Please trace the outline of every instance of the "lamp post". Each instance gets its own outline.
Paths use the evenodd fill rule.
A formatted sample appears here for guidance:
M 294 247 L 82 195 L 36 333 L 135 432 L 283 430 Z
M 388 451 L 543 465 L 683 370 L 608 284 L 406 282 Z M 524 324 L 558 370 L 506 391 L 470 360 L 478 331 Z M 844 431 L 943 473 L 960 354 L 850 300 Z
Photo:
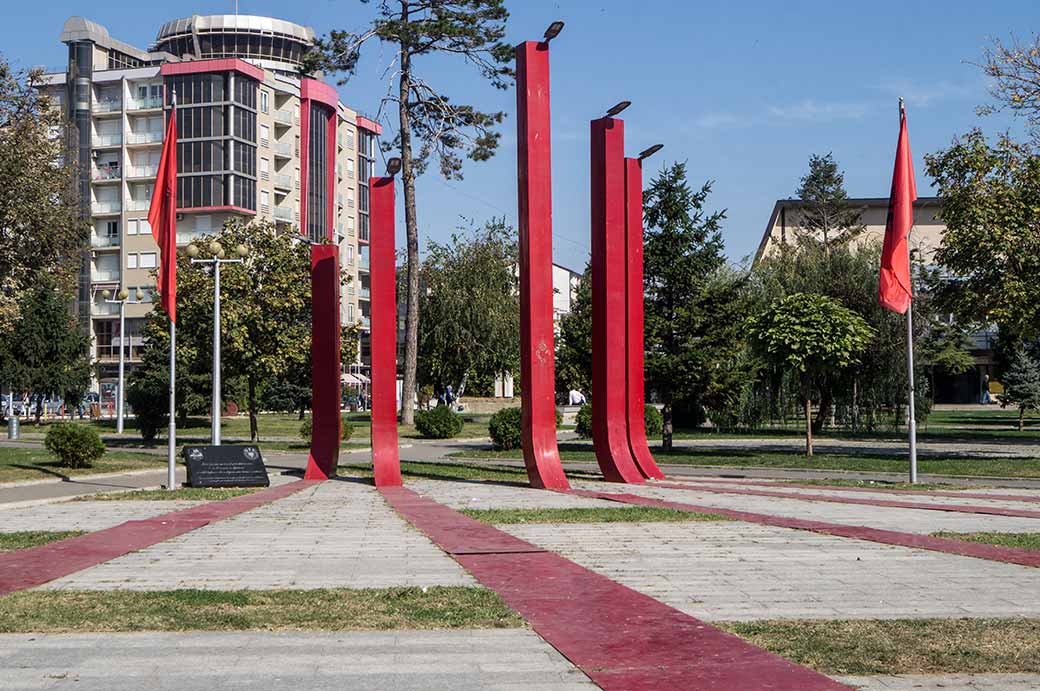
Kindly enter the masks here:
M 217 240 L 209 242 L 208 248 L 213 257 L 206 259 L 198 259 L 199 251 L 197 246 L 192 243 L 186 250 L 192 264 L 211 264 L 214 278 L 214 311 L 213 334 L 213 372 L 212 376 L 213 388 L 211 435 L 211 445 L 216 446 L 221 445 L 221 434 L 220 427 L 222 407 L 221 402 L 221 367 L 220 362 L 221 354 L 220 325 L 221 316 L 220 307 L 220 268 L 223 263 L 242 263 L 249 250 L 243 245 L 237 245 L 235 252 L 239 258 L 231 259 L 225 259 L 226 253 L 224 248 Z
M 134 302 L 129 300 L 129 291 L 124 287 L 118 291 L 115 300 L 111 299 L 112 294 L 110 290 L 106 289 L 101 292 L 106 304 L 119 304 L 119 348 L 117 410 L 117 421 L 116 430 L 120 435 L 124 430 L 125 372 L 125 305 L 130 304 L 142 304 L 144 295 L 140 288 L 136 289 Z

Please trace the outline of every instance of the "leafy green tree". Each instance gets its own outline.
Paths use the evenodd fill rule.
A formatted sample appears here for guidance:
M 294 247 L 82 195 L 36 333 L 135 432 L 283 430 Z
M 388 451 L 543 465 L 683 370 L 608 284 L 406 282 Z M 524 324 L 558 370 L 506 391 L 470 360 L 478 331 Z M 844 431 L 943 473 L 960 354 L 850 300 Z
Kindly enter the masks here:
M 1028 145 L 1017 143 L 1004 133 L 991 145 L 980 130 L 976 129 L 956 141 L 948 148 L 926 157 L 928 173 L 933 179 L 942 203 L 941 216 L 947 227 L 934 259 L 952 276 L 942 287 L 940 298 L 963 322 L 996 324 L 1016 340 L 1035 340 L 1040 334 L 1040 255 L 1040 160 Z
M 1034 33 L 1029 42 L 1023 42 L 1014 38 L 1007 42 L 995 38 L 985 52 L 983 63 L 979 66 L 989 79 L 990 92 L 996 102 L 977 109 L 984 115 L 1005 110 L 1025 118 L 1033 136 L 1034 145 L 1040 142 L 1040 34 Z
M 712 188 L 709 181 L 696 191 L 689 186 L 685 163 L 676 163 L 663 168 L 644 193 L 645 240 L 644 245 L 645 370 L 648 384 L 655 390 L 663 406 L 663 447 L 672 448 L 673 412 L 677 402 L 721 408 L 728 404 L 735 388 L 734 381 L 745 375 L 736 366 L 743 343 L 739 327 L 741 314 L 740 299 L 744 278 L 726 272 L 720 227 L 725 211 L 707 212 L 703 208 Z
M 421 308 L 425 316 L 420 329 L 419 358 L 422 383 L 437 386 L 454 385 L 457 396 L 463 395 L 469 377 L 490 378 L 505 371 L 516 371 L 519 363 L 519 313 L 518 280 L 516 273 L 517 247 L 514 231 L 501 220 L 488 221 L 482 229 L 454 235 L 447 244 L 430 242 L 422 273 L 423 285 Z
M 797 195 L 802 202 L 799 224 L 799 232 L 803 240 L 820 244 L 828 253 L 833 246 L 845 244 L 863 232 L 866 228 L 860 221 L 862 210 L 850 206 L 844 184 L 844 177 L 832 155 L 828 152 L 825 156 L 811 155 L 809 161 L 809 171 L 801 180 Z
M 960 325 L 943 321 L 932 316 L 925 335 L 921 340 L 920 347 L 916 352 L 920 364 L 927 367 L 931 385 L 930 389 L 933 402 L 935 394 L 936 374 L 940 372 L 952 375 L 958 375 L 970 371 L 975 365 L 974 359 L 969 352 L 970 342 L 967 332 Z
M 402 423 L 413 422 L 413 395 L 415 391 L 419 332 L 419 282 L 420 268 L 415 179 L 435 156 L 444 178 L 462 179 L 462 155 L 476 161 L 488 160 L 497 150 L 500 135 L 494 129 L 505 118 L 502 112 L 485 113 L 468 104 L 456 103 L 420 73 L 416 60 L 438 63 L 440 58 L 454 56 L 475 67 L 478 73 L 496 88 L 505 89 L 511 84 L 513 49 L 503 41 L 508 13 L 503 0 L 380 0 L 377 16 L 366 30 L 356 32 L 336 30 L 317 42 L 315 51 L 308 57 L 309 68 L 345 73 L 348 78 L 355 73 L 363 47 L 374 39 L 389 46 L 394 56 L 387 72 L 396 83 L 391 85 L 379 108 L 397 106 L 397 126 L 394 140 L 384 143 L 384 150 L 401 152 L 407 246 L 407 279 L 405 353 L 402 392 Z
M 63 131 L 66 122 L 61 112 L 42 91 L 42 71 L 18 72 L 0 55 L 0 334 L 8 334 L 19 316 L 18 297 L 44 275 L 71 279 L 82 264 L 81 254 L 87 240 L 87 227 L 79 218 L 76 167 L 66 153 L 65 140 L 54 133 Z
M 1040 410 L 1040 361 L 1024 348 L 1019 350 L 1010 367 L 1003 375 L 1003 383 L 1006 392 L 999 397 L 1002 408 L 1011 403 L 1017 405 L 1019 410 L 1018 431 L 1024 430 L 1024 418 L 1026 410 Z
M 36 405 L 35 419 L 38 425 L 42 412 L 42 402 L 49 397 L 60 396 L 67 400 L 78 400 L 89 387 L 91 370 L 88 352 L 90 343 L 88 338 L 79 327 L 70 310 L 71 298 L 66 288 L 55 278 L 40 276 L 21 295 L 17 305 L 20 316 L 9 333 L 0 340 L 0 374 L 14 389 L 29 391 Z
M 754 345 L 765 359 L 779 366 L 791 369 L 798 374 L 804 411 L 807 457 L 813 456 L 811 405 L 812 382 L 856 363 L 875 334 L 862 317 L 841 305 L 837 300 L 820 295 L 796 293 L 775 301 L 770 308 L 748 320 L 748 328 Z
M 592 371 L 592 316 L 591 267 L 587 265 L 576 289 L 570 312 L 561 316 L 559 323 L 559 332 L 555 342 L 555 389 L 565 394 L 574 389 L 587 393 L 591 391 Z

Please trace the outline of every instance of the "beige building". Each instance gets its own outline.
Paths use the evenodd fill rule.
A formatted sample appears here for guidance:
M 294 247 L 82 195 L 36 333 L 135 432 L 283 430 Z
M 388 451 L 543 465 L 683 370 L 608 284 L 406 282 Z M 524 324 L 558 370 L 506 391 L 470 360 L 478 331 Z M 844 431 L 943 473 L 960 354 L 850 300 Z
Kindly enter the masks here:
M 151 307 L 158 253 L 147 219 L 173 90 L 178 97 L 178 245 L 182 245 L 217 232 L 228 219 L 267 220 L 286 232 L 300 233 L 312 242 L 330 238 L 340 246 L 341 264 L 353 279 L 342 293 L 341 320 L 368 327 L 368 178 L 372 175 L 379 125 L 338 100 L 334 87 L 318 79 L 299 77 L 301 55 L 315 37 L 310 28 L 271 18 L 240 15 L 195 16 L 165 23 L 148 51 L 111 38 L 103 26 L 76 16 L 66 21 L 61 37 L 70 57 L 66 71 L 46 75 L 47 90 L 72 123 L 81 175 L 81 210 L 91 225 L 90 246 L 85 251 L 78 292 L 79 315 L 90 327 L 98 373 L 95 385 L 106 404 L 114 395 L 119 348 L 123 348 L 130 368 L 140 359 L 142 324 Z M 126 333 L 119 333 L 118 306 L 106 302 L 101 291 L 124 288 L 143 290 L 145 303 L 126 306 Z

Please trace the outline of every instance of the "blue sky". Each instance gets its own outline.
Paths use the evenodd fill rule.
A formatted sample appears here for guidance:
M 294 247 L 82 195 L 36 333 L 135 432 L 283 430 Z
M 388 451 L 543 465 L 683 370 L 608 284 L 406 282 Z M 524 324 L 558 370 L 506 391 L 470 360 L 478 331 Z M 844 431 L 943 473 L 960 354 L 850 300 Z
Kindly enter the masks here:
M 715 180 L 709 207 L 729 210 L 724 232 L 728 256 L 736 262 L 755 250 L 775 199 L 792 196 L 811 153 L 833 152 L 845 172 L 850 196 L 886 196 L 897 134 L 897 96 L 906 97 L 920 195 L 932 193 L 923 172 L 923 155 L 947 145 L 953 136 L 980 124 L 990 132 L 1008 126 L 1000 116 L 979 121 L 974 107 L 987 101 L 987 83 L 975 65 L 990 37 L 1029 36 L 1040 27 L 1040 4 L 1034 0 L 979 0 L 842 2 L 811 0 L 746 0 L 742 2 L 512 0 L 509 41 L 538 38 L 551 19 L 563 19 L 568 25 L 552 47 L 555 260 L 581 270 L 589 253 L 588 122 L 620 99 L 634 101 L 624 115 L 630 155 L 660 141 L 666 149 L 648 163 L 648 174 L 671 160 L 687 160 L 692 183 Z M 417 64 L 427 79 L 457 100 L 508 113 L 500 152 L 491 162 L 466 164 L 464 181 L 443 182 L 432 169 L 419 183 L 418 194 L 421 239 L 446 239 L 465 217 L 480 223 L 494 215 L 516 220 L 515 94 L 493 90 L 457 59 L 438 59 Z M 48 0 L 36 3 L 9 3 L 1 34 L 4 54 L 18 65 L 61 67 L 66 55 L 57 39 L 65 17 L 83 12 L 86 4 L 75 0 Z M 146 48 L 163 22 L 183 15 L 233 12 L 234 0 L 192 0 L 157 4 L 126 0 L 93 0 L 86 16 L 108 27 L 114 37 Z M 239 12 L 275 16 L 314 27 L 317 32 L 365 26 L 375 9 L 356 0 L 240 0 Z M 345 103 L 374 113 L 387 86 L 381 72 L 391 54 L 375 45 L 363 59 L 360 75 L 339 90 Z M 403 216 L 398 210 L 398 236 L 402 237 Z

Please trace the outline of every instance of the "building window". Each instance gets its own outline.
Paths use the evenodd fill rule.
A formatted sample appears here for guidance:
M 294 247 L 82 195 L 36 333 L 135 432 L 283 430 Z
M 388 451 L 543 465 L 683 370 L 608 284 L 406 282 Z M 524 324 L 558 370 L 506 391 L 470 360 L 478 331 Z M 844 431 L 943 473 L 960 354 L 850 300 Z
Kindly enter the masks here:
M 354 307 L 352 304 L 348 304 L 347 309 L 347 322 L 354 322 Z
M 127 235 L 137 235 L 139 232 L 139 221 L 136 219 L 131 219 L 127 221 Z
M 260 212 L 265 215 L 269 213 L 269 206 L 270 202 L 268 190 L 260 190 Z
M 127 255 L 127 262 L 126 260 L 127 269 L 134 269 L 138 268 L 138 255 L 132 253 Z
M 346 161 L 346 169 L 348 178 L 355 178 L 355 164 L 353 158 L 347 158 Z
M 320 241 L 330 235 L 326 215 L 330 182 L 328 178 L 328 124 L 330 117 L 336 116 L 329 109 L 317 103 L 312 103 L 310 110 L 310 128 L 307 145 L 308 149 L 308 174 L 306 234 L 313 241 Z
M 268 148 L 270 144 L 270 127 L 265 124 L 259 124 L 259 137 L 260 145 L 265 148 Z
M 354 132 L 349 130 L 346 133 L 346 149 L 354 149 L 355 144 L 354 143 Z
M 119 222 L 114 220 L 106 221 L 105 230 L 105 237 L 109 239 L 113 239 L 118 238 L 119 234 Z
M 260 179 L 263 180 L 268 180 L 270 172 L 270 160 L 267 158 L 261 158 L 259 163 Z
M 153 252 L 148 253 L 140 253 L 139 268 L 145 269 L 154 268 L 156 267 L 157 254 Z
M 265 113 L 269 112 L 269 93 L 265 90 L 260 90 L 260 108 L 261 112 Z

